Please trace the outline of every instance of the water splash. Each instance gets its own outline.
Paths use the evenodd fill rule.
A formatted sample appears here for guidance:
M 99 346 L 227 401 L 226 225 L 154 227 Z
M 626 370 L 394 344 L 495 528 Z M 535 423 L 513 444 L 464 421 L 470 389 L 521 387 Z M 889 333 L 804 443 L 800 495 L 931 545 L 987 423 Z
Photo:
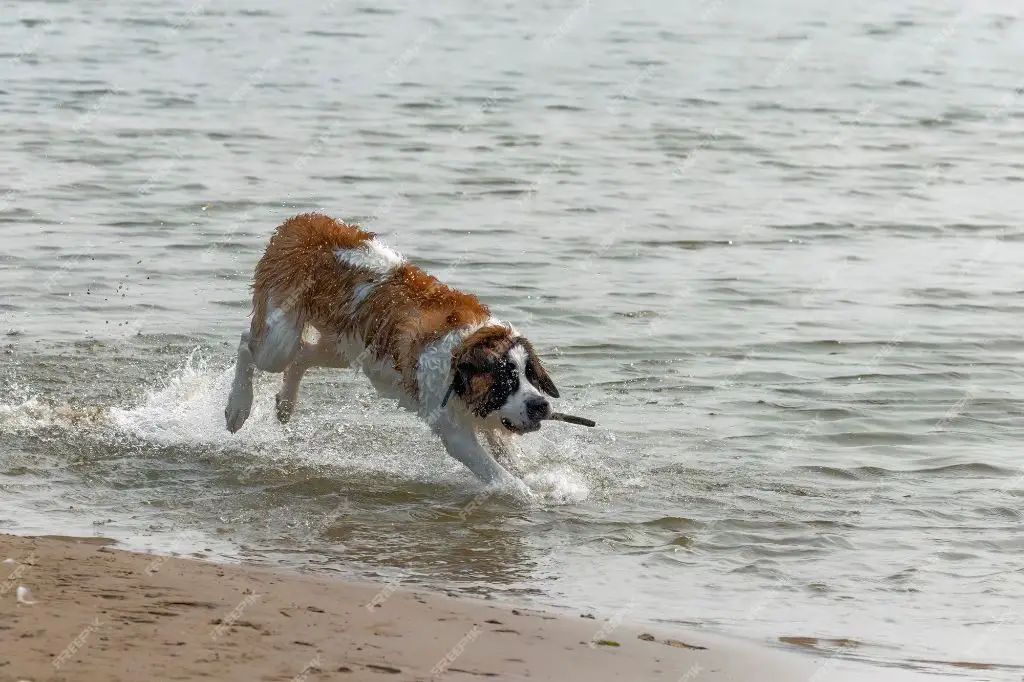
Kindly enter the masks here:
M 230 389 L 233 367 L 228 367 L 220 370 L 211 368 L 208 359 L 197 350 L 190 353 L 182 365 L 170 373 L 160 386 L 148 391 L 141 404 L 131 408 L 110 408 L 108 424 L 121 433 L 132 435 L 142 440 L 159 445 L 246 445 L 250 446 L 284 442 L 288 437 L 273 418 L 272 402 L 265 399 L 254 402 L 253 409 L 244 430 L 234 436 L 225 429 L 223 413 L 226 397 Z
M 31 397 L 14 403 L 4 404 L 0 403 L 0 432 L 6 432 L 11 434 L 22 433 L 51 428 L 67 429 L 88 427 L 102 424 L 106 418 L 106 409 L 102 406 L 89 406 L 77 407 L 67 404 L 52 403 L 35 397 Z
M 352 480 L 353 476 L 379 474 L 401 480 L 432 483 L 451 483 L 455 477 L 464 479 L 467 485 L 478 485 L 463 467 L 446 454 L 439 442 L 419 420 L 379 398 L 361 382 L 352 382 L 326 400 L 316 400 L 316 386 L 303 386 L 313 395 L 307 395 L 289 426 L 279 425 L 274 414 L 274 394 L 280 377 L 257 373 L 253 409 L 244 427 L 234 435 L 225 429 L 223 413 L 233 374 L 233 366 L 222 367 L 195 348 L 180 364 L 155 382 L 132 407 L 95 405 L 74 406 L 27 396 L 27 388 L 19 401 L 0 405 L 0 432 L 32 434 L 55 428 L 115 447 L 122 446 L 137 452 L 153 448 L 183 448 L 201 456 L 228 457 L 234 466 L 242 457 L 250 469 L 278 470 L 284 467 L 322 467 L 324 475 Z M 598 461 L 593 444 L 575 436 L 556 440 L 542 436 L 516 439 L 511 443 L 523 473 L 522 478 L 533 494 L 530 503 L 544 505 L 576 504 L 587 500 L 594 490 L 613 486 L 614 478 Z
M 556 466 L 549 469 L 531 472 L 524 475 L 524 481 L 535 494 L 539 495 L 544 502 L 559 505 L 579 503 L 585 500 L 590 496 L 591 490 L 584 477 L 579 473 L 566 466 Z

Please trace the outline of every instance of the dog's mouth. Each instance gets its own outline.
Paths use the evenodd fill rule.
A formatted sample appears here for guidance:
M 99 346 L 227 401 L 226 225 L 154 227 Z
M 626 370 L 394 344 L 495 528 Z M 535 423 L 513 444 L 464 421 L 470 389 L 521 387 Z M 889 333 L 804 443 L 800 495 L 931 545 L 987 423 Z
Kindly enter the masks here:
M 505 418 L 501 418 L 501 423 L 506 429 L 515 434 L 522 434 L 532 432 L 539 430 L 541 425 L 540 422 L 532 422 L 523 426 L 514 425 L 511 421 Z

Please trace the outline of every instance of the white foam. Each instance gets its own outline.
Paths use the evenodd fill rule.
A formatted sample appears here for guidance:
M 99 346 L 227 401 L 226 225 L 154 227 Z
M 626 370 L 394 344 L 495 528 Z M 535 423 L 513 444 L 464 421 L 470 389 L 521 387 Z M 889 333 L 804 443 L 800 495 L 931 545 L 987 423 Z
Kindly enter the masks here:
M 50 427 L 72 428 L 79 425 L 100 424 L 106 417 L 106 410 L 102 407 L 76 407 L 66 404 L 54 404 L 39 400 L 36 396 L 17 402 L 6 404 L 0 404 L 0 431 L 11 433 L 25 432 Z
M 551 468 L 524 474 L 524 480 L 532 491 L 545 502 L 553 504 L 569 504 L 582 502 L 590 496 L 590 487 L 579 473 L 566 466 L 556 466 Z

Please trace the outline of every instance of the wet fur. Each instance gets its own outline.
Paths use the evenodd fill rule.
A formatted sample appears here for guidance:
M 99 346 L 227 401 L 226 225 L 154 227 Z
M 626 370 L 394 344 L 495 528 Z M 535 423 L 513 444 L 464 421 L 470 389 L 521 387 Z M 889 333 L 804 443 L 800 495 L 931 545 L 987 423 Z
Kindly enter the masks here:
M 509 475 L 479 443 L 476 433 L 484 433 L 491 444 L 514 432 L 539 429 L 539 414 L 551 412 L 543 393 L 557 398 L 558 392 L 530 344 L 513 327 L 492 317 L 487 307 L 474 296 L 449 287 L 389 249 L 371 233 L 321 214 L 303 214 L 287 220 L 276 230 L 254 272 L 252 319 L 249 332 L 241 336 L 231 392 L 225 414 L 228 429 L 235 433 L 244 423 L 251 408 L 253 369 L 284 373 L 283 389 L 277 395 L 278 419 L 286 423 L 295 407 L 302 375 L 309 367 L 359 367 L 382 395 L 399 399 L 400 404 L 419 413 L 442 439 L 448 451 L 484 481 L 507 480 Z
M 319 214 L 304 214 L 289 219 L 277 229 L 256 268 L 253 290 L 253 314 L 250 331 L 254 343 L 260 344 L 268 327 L 264 324 L 271 301 L 294 318 L 294 324 L 301 329 L 306 323 L 319 330 L 330 330 L 338 336 L 351 335 L 361 339 L 367 350 L 380 359 L 387 357 L 401 374 L 408 390 L 416 393 L 415 363 L 424 345 L 463 325 L 483 322 L 489 318 L 489 311 L 476 297 L 452 289 L 414 265 L 404 262 L 385 276 L 364 267 L 348 267 L 338 262 L 335 251 L 365 248 L 375 240 L 375 234 Z M 349 304 L 359 286 L 373 286 L 372 290 L 352 314 Z

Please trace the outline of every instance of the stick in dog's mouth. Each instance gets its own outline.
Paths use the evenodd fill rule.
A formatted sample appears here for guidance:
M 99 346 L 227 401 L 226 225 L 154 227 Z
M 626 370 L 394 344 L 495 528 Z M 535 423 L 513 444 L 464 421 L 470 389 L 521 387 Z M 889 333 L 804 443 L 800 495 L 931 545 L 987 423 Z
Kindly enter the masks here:
M 564 414 L 562 413 L 554 412 L 547 418 L 549 419 L 579 425 L 590 427 L 595 427 L 597 422 L 586 418 Z

